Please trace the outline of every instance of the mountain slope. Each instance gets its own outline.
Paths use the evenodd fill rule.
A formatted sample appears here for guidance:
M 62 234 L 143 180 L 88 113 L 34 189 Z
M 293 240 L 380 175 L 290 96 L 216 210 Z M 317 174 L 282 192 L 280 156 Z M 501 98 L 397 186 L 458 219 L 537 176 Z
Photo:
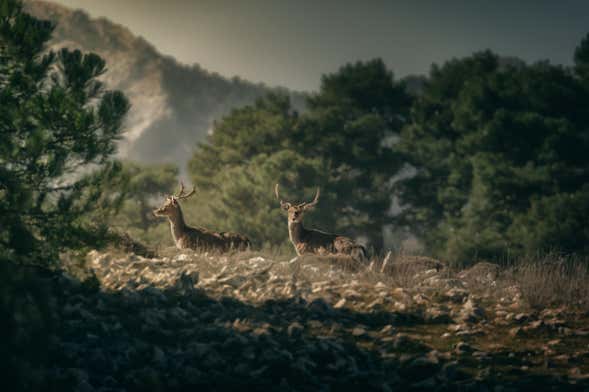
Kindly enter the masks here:
M 174 58 L 160 54 L 154 47 L 142 38 L 134 35 L 125 27 L 115 24 L 104 18 L 92 19 L 82 10 L 72 10 L 62 6 L 43 1 L 28 1 L 24 4 L 28 12 L 41 19 L 49 19 L 57 24 L 50 45 L 53 50 L 64 47 L 76 48 L 97 53 L 107 61 L 108 71 L 103 78 L 109 88 L 122 90 L 130 99 L 132 107 L 127 119 L 125 140 L 120 143 L 119 150 L 122 157 L 145 162 L 170 162 L 178 164 L 183 169 L 196 143 L 203 140 L 212 127 L 213 122 L 234 108 L 251 103 L 257 98 L 271 91 L 289 91 L 281 88 L 270 88 L 261 84 L 255 84 L 236 78 L 228 79 L 203 69 L 197 64 L 189 66 L 178 63 Z M 295 107 L 302 107 L 303 95 L 299 93 L 290 93 Z

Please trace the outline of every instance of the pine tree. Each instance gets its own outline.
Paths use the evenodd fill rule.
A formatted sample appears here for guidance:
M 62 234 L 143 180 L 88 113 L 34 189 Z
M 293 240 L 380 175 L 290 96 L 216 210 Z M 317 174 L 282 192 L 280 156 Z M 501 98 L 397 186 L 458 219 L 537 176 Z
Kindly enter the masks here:
M 267 232 L 263 226 L 273 227 L 279 216 L 278 206 L 272 195 L 273 184 L 280 182 L 286 194 L 300 201 L 312 196 L 317 185 L 322 189 L 321 204 L 309 217 L 309 223 L 315 221 L 320 228 L 358 237 L 363 237 L 376 248 L 382 247 L 383 226 L 390 222 L 389 210 L 391 203 L 389 180 L 402 165 L 392 148 L 392 141 L 407 117 L 410 100 L 402 84 L 395 81 L 391 73 L 380 60 L 343 66 L 337 73 L 324 76 L 320 91 L 308 99 L 308 110 L 301 114 L 293 111 L 286 96 L 270 95 L 250 106 L 235 110 L 215 125 L 214 131 L 206 143 L 199 145 L 190 163 L 190 172 L 195 183 L 208 193 L 208 198 L 215 207 L 207 208 L 199 215 L 210 217 L 210 224 L 215 224 L 224 229 L 240 230 L 256 239 L 257 233 Z M 254 201 L 265 200 L 269 205 L 248 209 L 240 200 L 250 194 L 257 195 Z M 266 238 L 270 243 L 277 244 L 288 240 L 285 228 L 280 238 L 273 233 Z M 260 217 L 259 209 L 273 211 Z M 239 222 L 247 222 L 249 227 L 241 227 Z M 292 161 L 289 165 L 285 157 L 290 157 Z M 238 215 L 238 221 L 229 218 Z
M 13 0 L 0 0 L 0 141 L 0 245 L 4 253 L 36 259 L 49 259 L 64 247 L 75 247 L 92 237 L 91 225 L 84 218 L 97 209 L 107 208 L 117 191 L 103 192 L 99 185 L 116 174 L 118 166 L 111 158 L 121 133 L 123 119 L 130 105 L 121 92 L 106 90 L 98 79 L 106 70 L 105 62 L 97 55 L 62 49 L 57 53 L 46 50 L 46 43 L 50 39 L 53 27 L 49 22 L 38 20 L 23 12 L 21 2 Z

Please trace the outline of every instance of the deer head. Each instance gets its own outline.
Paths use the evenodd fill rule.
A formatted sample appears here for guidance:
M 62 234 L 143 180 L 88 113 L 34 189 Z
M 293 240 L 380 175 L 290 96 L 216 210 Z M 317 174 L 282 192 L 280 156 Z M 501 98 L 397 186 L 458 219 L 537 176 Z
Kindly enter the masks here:
M 177 215 L 180 210 L 179 202 L 177 201 L 187 199 L 195 193 L 195 187 L 187 194 L 185 194 L 184 186 L 183 182 L 179 182 L 181 187 L 179 192 L 177 195 L 173 195 L 167 196 L 165 201 L 163 205 L 159 208 L 153 211 L 154 215 L 159 216 L 167 216 L 169 217 Z
M 275 192 L 276 198 L 280 201 L 280 205 L 282 209 L 288 212 L 288 223 L 301 223 L 304 213 L 313 208 L 318 202 L 320 194 L 320 190 L 318 187 L 313 201 L 309 202 L 310 203 L 304 202 L 297 204 L 293 204 L 282 200 L 279 195 L 279 186 L 277 183 L 275 186 Z

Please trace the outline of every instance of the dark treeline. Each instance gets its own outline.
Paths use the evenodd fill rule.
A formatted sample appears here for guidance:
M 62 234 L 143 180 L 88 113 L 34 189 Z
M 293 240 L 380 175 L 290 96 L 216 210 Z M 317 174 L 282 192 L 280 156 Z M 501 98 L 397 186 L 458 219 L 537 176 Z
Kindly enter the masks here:
M 258 241 L 268 241 L 275 244 L 285 240 L 283 219 L 272 197 L 271 186 L 278 181 L 297 198 L 311 197 L 315 186 L 322 186 L 323 198 L 317 212 L 311 217 L 318 226 L 365 238 L 377 250 L 383 245 L 382 226 L 389 225 L 416 235 L 431 254 L 462 264 L 481 258 L 492 258 L 550 251 L 587 253 L 589 234 L 585 222 L 589 212 L 589 95 L 587 74 L 589 42 L 587 37 L 575 52 L 575 67 L 569 68 L 542 62 L 530 65 L 517 61 L 508 61 L 489 51 L 434 66 L 416 95 L 408 95 L 404 81 L 396 81 L 380 59 L 347 65 L 334 74 L 324 76 L 319 92 L 309 98 L 306 113 L 293 112 L 284 96 L 269 96 L 252 106 L 237 110 L 218 123 L 208 141 L 198 146 L 189 167 L 194 181 L 205 193 L 208 223 L 246 232 Z M 393 199 L 402 206 L 392 210 Z
M 304 112 L 294 111 L 287 94 L 270 94 L 250 106 L 234 110 L 215 124 L 213 133 L 196 148 L 187 169 L 200 194 L 184 209 L 190 223 L 220 230 L 231 230 L 247 234 L 258 247 L 287 245 L 286 223 L 271 189 L 279 182 L 286 198 L 303 201 L 311 197 L 318 186 L 322 191 L 319 206 L 308 218 L 308 225 L 357 237 L 377 251 L 384 249 L 384 227 L 417 236 L 430 254 L 461 264 L 479 259 L 552 251 L 586 254 L 589 235 L 585 219 L 589 211 L 589 110 L 589 38 L 585 38 L 574 53 L 574 67 L 557 66 L 542 62 L 530 65 L 486 51 L 435 66 L 424 79 L 398 80 L 380 59 L 345 65 L 336 73 L 324 76 L 319 91 L 308 97 Z M 113 238 L 111 227 L 118 227 L 151 244 L 165 244 L 170 239 L 164 222 L 154 221 L 150 211 L 162 193 L 171 193 L 177 182 L 178 168 L 115 162 L 113 155 L 129 105 L 121 92 L 107 90 L 96 78 L 105 73 L 105 62 L 98 56 L 65 49 L 57 53 L 43 51 L 54 27 L 25 14 L 17 1 L 5 0 L 1 10 L 0 123 L 0 243 L 3 255 L 33 259 L 54 258 L 60 250 L 95 247 Z

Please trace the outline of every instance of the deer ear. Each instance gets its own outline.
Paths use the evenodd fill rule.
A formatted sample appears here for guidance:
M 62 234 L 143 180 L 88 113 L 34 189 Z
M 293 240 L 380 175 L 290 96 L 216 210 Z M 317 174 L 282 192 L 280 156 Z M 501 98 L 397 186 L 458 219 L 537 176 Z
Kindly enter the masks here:
M 291 203 L 287 202 L 281 202 L 281 208 L 286 211 L 291 208 Z

